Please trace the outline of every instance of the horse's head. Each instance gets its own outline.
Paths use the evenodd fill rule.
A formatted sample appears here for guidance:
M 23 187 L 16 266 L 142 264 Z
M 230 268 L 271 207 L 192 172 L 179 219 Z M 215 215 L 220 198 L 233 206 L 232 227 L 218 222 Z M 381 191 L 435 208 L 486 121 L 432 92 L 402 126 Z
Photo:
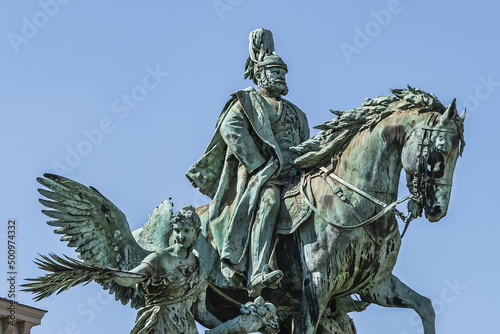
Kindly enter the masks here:
M 307 170 L 321 166 L 330 165 L 334 168 L 343 159 L 346 149 L 352 155 L 356 155 L 355 161 L 366 161 L 368 167 L 373 160 L 372 148 L 378 150 L 380 155 L 382 148 L 376 145 L 374 140 L 368 145 L 372 133 L 375 139 L 382 138 L 385 146 L 401 154 L 401 161 L 397 161 L 393 171 L 389 166 L 393 162 L 390 155 L 379 156 L 388 164 L 379 163 L 377 167 L 386 166 L 385 170 L 377 172 L 393 177 L 392 172 L 403 165 L 407 175 L 409 188 L 413 196 L 410 203 L 413 218 L 424 210 L 427 218 L 433 223 L 446 215 L 451 192 L 452 178 L 456 162 L 464 147 L 463 132 L 464 113 L 458 116 L 455 101 L 446 108 L 435 96 L 420 89 L 408 86 L 408 89 L 392 89 L 391 92 L 396 96 L 382 96 L 372 99 L 365 99 L 361 107 L 342 111 L 332 110 L 338 117 L 317 126 L 321 131 L 312 138 L 293 148 L 302 155 L 293 162 L 299 167 Z M 345 169 L 356 168 L 356 164 L 348 164 L 348 156 L 340 166 Z M 374 175 L 371 169 L 367 174 Z
M 418 115 L 419 121 L 413 122 L 414 126 L 404 144 L 402 155 L 402 163 L 407 175 L 408 187 L 414 196 L 412 201 L 425 211 L 426 218 L 431 222 L 437 222 L 446 215 L 450 198 L 453 174 L 457 159 L 462 153 L 465 143 L 463 139 L 463 124 L 465 116 L 465 111 L 459 116 L 457 112 L 455 101 L 442 112 L 433 111 Z

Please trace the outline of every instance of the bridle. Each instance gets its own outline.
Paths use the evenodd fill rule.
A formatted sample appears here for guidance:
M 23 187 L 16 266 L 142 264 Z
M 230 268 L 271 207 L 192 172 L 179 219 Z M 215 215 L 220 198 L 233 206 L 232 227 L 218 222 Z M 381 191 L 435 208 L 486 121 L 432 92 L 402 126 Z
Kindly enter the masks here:
M 443 132 L 455 134 L 457 132 L 444 128 L 439 128 L 434 125 L 437 123 L 438 114 L 434 114 L 429 117 L 426 125 L 422 127 L 422 134 L 418 140 L 417 145 L 418 157 L 417 157 L 415 169 L 411 186 L 411 198 L 423 209 L 425 199 L 428 194 L 429 185 L 452 187 L 452 179 L 446 179 L 442 177 L 436 177 L 433 175 L 433 171 L 429 171 L 428 166 L 429 165 L 428 160 L 430 157 L 431 146 L 432 140 L 431 140 L 433 132 Z M 405 226 L 402 233 L 402 237 L 405 235 L 410 223 L 414 218 L 410 219 L 411 214 L 408 214 L 408 219 L 404 220 Z M 438 149 L 434 143 L 434 148 Z
M 456 133 L 447 129 L 436 128 L 435 124 L 439 115 L 434 114 L 429 117 L 426 125 L 420 129 L 424 130 L 418 140 L 418 156 L 416 160 L 416 166 L 413 178 L 411 193 L 398 200 L 388 204 L 381 201 L 364 191 L 342 179 L 333 173 L 333 166 L 329 169 L 323 166 L 319 167 L 320 173 L 332 189 L 335 194 L 344 204 L 357 220 L 358 224 L 348 226 L 344 226 L 331 221 L 322 214 L 313 204 L 306 194 L 304 188 L 307 181 L 304 175 L 301 181 L 300 192 L 307 205 L 323 220 L 330 225 L 342 229 L 352 229 L 364 227 L 366 231 L 366 226 L 383 216 L 388 212 L 394 210 L 395 216 L 400 218 L 405 223 L 405 227 L 401 235 L 402 238 L 407 230 L 411 221 L 416 218 L 409 213 L 405 216 L 402 212 L 396 209 L 396 205 L 400 204 L 408 200 L 414 200 L 421 208 L 427 195 L 428 184 L 452 187 L 452 179 L 447 179 L 437 178 L 429 172 L 427 167 L 432 140 L 432 132 L 443 132 Z M 363 220 L 338 185 L 333 182 L 334 180 L 378 205 L 383 209 L 369 219 Z M 380 237 L 376 238 L 367 230 L 368 233 L 377 245 L 381 246 L 385 241 Z
M 442 186 L 452 186 L 452 179 L 443 179 L 442 177 L 436 178 L 433 174 L 429 172 L 428 167 L 429 151 L 431 151 L 432 133 L 435 132 L 439 132 L 456 133 L 448 129 L 438 128 L 429 124 L 435 124 L 438 115 L 434 114 L 428 120 L 427 124 L 422 129 L 422 134 L 418 141 L 418 149 L 419 155 L 417 158 L 415 170 L 412 183 L 412 198 L 420 205 L 422 205 L 426 195 L 427 186 L 430 184 Z

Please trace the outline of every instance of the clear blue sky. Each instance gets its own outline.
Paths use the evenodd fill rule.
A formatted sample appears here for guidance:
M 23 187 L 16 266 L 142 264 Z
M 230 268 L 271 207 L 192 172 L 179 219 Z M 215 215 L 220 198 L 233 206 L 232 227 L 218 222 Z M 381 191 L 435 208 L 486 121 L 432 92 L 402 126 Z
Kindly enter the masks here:
M 465 126 L 466 150 L 457 163 L 449 214 L 434 225 L 422 218 L 413 223 L 404 241 L 394 273 L 412 288 L 433 300 L 436 309 L 438 333 L 497 333 L 500 294 L 497 287 L 500 226 L 498 222 L 498 136 L 500 93 L 499 3 L 491 1 L 434 1 L 430 0 L 288 1 L 211 0 L 197 1 L 117 1 L 26 0 L 2 2 L 0 13 L 0 133 L 2 189 L 0 197 L 0 267 L 6 273 L 6 225 L 9 217 L 18 220 L 17 247 L 19 279 L 40 275 L 32 262 L 38 253 L 74 254 L 47 226 L 38 201 L 36 177 L 46 172 L 57 172 L 85 184 L 95 186 L 125 213 L 133 230 L 141 226 L 158 203 L 171 196 L 177 209 L 183 204 L 201 205 L 207 202 L 183 176 L 188 167 L 201 156 L 211 136 L 217 117 L 232 92 L 251 85 L 242 75 L 248 52 L 248 33 L 261 26 L 273 30 L 277 52 L 288 64 L 289 99 L 307 113 L 311 127 L 333 117 L 327 109 L 345 109 L 361 105 L 363 98 L 389 94 L 389 88 L 401 88 L 409 84 L 436 94 L 446 106 L 456 97 L 459 105 L 469 107 Z M 18 301 L 48 310 L 41 326 L 33 329 L 34 334 L 128 333 L 133 325 L 136 312 L 108 298 L 95 283 L 34 304 L 28 294 L 20 294 Z M 372 306 L 362 313 L 352 315 L 360 333 L 412 334 L 421 332 L 413 311 Z M 6 279 L 0 279 L 0 296 L 7 296 Z

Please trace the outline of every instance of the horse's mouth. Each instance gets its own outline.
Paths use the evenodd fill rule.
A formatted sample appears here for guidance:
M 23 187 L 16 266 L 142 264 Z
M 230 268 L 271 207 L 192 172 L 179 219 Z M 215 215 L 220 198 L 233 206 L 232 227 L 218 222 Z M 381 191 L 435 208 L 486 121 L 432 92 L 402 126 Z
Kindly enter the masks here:
M 442 218 L 446 215 L 446 212 L 442 213 L 442 208 L 439 206 L 434 206 L 430 208 L 425 208 L 425 216 L 431 223 L 439 221 Z

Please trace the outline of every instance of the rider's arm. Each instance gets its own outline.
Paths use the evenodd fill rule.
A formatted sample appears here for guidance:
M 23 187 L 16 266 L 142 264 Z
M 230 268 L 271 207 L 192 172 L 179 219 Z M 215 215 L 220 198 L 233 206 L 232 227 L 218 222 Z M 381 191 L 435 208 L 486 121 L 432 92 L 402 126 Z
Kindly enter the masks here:
M 220 127 L 220 134 L 230 150 L 240 163 L 244 165 L 248 172 L 251 173 L 261 166 L 265 164 L 266 160 L 259 150 L 250 133 L 251 125 L 244 114 L 240 103 L 236 103 L 227 114 Z

